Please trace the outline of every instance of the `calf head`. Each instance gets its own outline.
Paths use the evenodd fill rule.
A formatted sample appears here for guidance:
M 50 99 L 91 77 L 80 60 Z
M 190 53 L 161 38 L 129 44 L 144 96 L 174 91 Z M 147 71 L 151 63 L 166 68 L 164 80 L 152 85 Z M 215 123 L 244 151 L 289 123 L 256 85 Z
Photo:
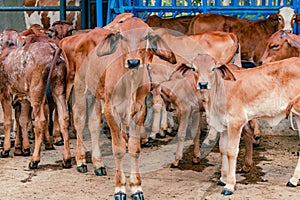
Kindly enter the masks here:
M 292 57 L 297 57 L 299 56 L 300 48 L 300 39 L 298 36 L 291 33 L 283 30 L 279 30 L 270 37 L 267 43 L 267 46 L 265 51 L 262 57 L 259 62 L 259 65 L 284 59 Z
M 122 57 L 125 67 L 129 69 L 135 69 L 140 67 L 151 62 L 153 55 L 157 55 L 162 59 L 166 60 L 172 63 L 176 63 L 176 60 L 174 54 L 165 42 L 149 28 L 149 26 L 140 19 L 136 18 L 129 18 L 119 25 L 119 32 L 109 34 L 102 44 L 103 45 L 98 45 L 97 52 L 97 56 L 103 56 L 111 54 L 117 52 L 116 56 Z
M 65 37 L 72 35 L 72 31 L 74 30 L 72 23 L 62 20 L 61 21 L 57 21 L 52 24 L 51 28 L 49 28 L 50 33 L 51 31 L 51 36 L 52 38 L 56 38 L 60 40 L 64 38 Z
M 18 43 L 19 35 L 17 31 L 12 29 L 5 29 L 2 34 L 1 41 L 0 40 L 1 49 L 3 49 L 13 46 L 17 46 Z
M 278 30 L 283 30 L 287 31 L 292 32 L 294 25 L 295 21 L 298 25 L 299 24 L 300 16 L 294 12 L 294 9 L 289 7 L 284 7 L 280 9 L 279 9 L 278 13 L 275 15 L 277 15 L 278 25 Z

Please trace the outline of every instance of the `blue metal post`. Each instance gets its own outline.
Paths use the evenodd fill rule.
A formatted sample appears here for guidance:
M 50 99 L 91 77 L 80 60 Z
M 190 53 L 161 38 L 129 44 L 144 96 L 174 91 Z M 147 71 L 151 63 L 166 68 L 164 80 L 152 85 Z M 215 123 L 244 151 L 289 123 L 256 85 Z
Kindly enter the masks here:
M 66 0 L 60 0 L 60 20 L 66 20 Z
M 103 11 L 102 0 L 96 0 L 96 11 L 97 21 L 96 19 L 97 23 L 98 28 L 99 27 L 103 27 Z

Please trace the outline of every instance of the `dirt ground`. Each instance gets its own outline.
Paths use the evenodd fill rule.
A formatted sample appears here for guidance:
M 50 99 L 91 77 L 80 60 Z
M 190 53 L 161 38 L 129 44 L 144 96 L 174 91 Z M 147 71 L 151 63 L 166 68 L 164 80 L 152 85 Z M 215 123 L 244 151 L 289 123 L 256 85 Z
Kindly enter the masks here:
M 227 198 L 220 194 L 223 188 L 215 185 L 220 175 L 220 156 L 216 147 L 199 165 L 191 165 L 191 151 L 193 147 L 191 139 L 187 139 L 185 143 L 184 159 L 179 169 L 168 168 L 175 155 L 177 138 L 168 137 L 151 148 L 142 148 L 141 165 L 142 184 L 145 199 L 149 200 L 170 199 L 198 200 L 203 199 L 240 199 L 244 200 L 251 199 L 286 199 L 300 199 L 300 188 L 289 188 L 285 185 L 292 175 L 298 160 L 297 153 L 300 147 L 298 133 L 290 129 L 289 122 L 285 120 L 273 128 L 266 127 L 264 122 L 260 121 L 262 136 L 260 146 L 254 150 L 254 166 L 249 174 L 237 174 L 237 182 L 235 194 Z M 101 138 L 101 146 L 104 162 L 107 166 L 108 176 L 98 177 L 94 175 L 90 159 L 88 165 L 89 173 L 81 174 L 76 171 L 75 158 L 74 160 L 76 140 L 71 138 L 71 150 L 73 158 L 73 167 L 69 169 L 62 169 L 61 164 L 63 146 L 51 151 L 42 150 L 41 161 L 37 170 L 28 170 L 29 157 L 13 157 L 13 148 L 10 154 L 10 158 L 0 159 L 0 199 L 8 200 L 23 199 L 34 199 L 38 200 L 53 199 L 70 199 L 74 200 L 89 199 L 103 200 L 108 199 L 113 199 L 114 187 L 114 161 L 111 150 L 110 140 L 102 133 Z M 242 166 L 244 150 L 243 142 L 241 142 L 238 168 Z M 129 166 L 130 157 L 126 155 L 124 166 L 128 178 L 129 173 Z M 87 134 L 85 144 L 90 158 L 90 140 Z M 130 193 L 128 188 L 128 198 Z

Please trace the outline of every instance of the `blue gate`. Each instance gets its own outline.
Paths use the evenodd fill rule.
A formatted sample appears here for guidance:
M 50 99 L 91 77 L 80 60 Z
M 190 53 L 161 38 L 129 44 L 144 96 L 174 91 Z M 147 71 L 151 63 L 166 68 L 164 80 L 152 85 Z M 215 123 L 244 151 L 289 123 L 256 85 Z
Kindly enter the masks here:
M 277 12 L 281 7 L 285 6 L 290 7 L 294 9 L 296 13 L 299 13 L 299 8 L 300 0 L 109 0 L 108 3 L 107 19 L 107 23 L 111 22 L 115 16 L 121 13 L 128 12 L 134 13 L 138 17 L 146 20 L 150 15 L 155 14 L 161 17 L 166 18 L 182 16 L 189 15 L 195 15 L 201 13 L 211 13 L 211 12 L 219 14 L 235 16 L 241 18 L 246 18 L 251 20 L 262 19 L 269 15 Z M 295 30 L 295 34 L 299 31 Z

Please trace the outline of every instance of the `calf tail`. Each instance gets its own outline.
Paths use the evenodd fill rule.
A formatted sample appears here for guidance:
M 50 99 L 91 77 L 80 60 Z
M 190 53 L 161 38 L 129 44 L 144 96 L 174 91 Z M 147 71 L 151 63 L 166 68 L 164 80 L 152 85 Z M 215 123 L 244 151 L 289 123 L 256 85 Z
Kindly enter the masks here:
M 286 113 L 285 111 L 286 115 L 286 118 L 287 120 L 293 107 L 294 102 L 292 101 L 290 101 L 286 108 Z
M 59 48 L 57 48 L 55 52 L 55 54 L 51 63 L 50 70 L 47 78 L 46 91 L 46 98 L 49 105 L 54 102 L 52 95 L 51 89 L 50 84 L 51 86 L 51 79 L 54 67 L 55 67 L 58 61 L 59 55 L 60 57 L 61 49 Z

